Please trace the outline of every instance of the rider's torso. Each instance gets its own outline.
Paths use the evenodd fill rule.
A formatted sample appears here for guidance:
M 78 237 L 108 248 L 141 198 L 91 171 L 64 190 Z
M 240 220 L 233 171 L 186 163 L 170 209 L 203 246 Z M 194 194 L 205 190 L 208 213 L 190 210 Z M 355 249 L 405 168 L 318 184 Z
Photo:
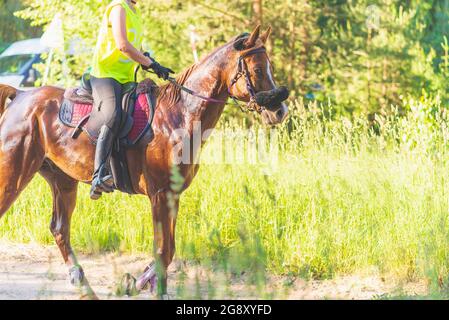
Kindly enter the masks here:
M 113 35 L 111 26 L 109 22 L 109 16 L 112 8 L 117 5 L 121 5 L 126 10 L 126 22 L 127 36 L 128 40 L 135 48 L 140 49 L 142 44 L 143 35 L 143 31 L 141 15 L 137 7 L 134 12 L 129 6 L 125 0 L 114 0 L 107 8 L 102 22 L 92 63 L 92 69 L 91 74 L 98 78 L 112 78 L 123 84 L 134 80 L 134 71 L 138 64 L 126 56 L 117 48 Z

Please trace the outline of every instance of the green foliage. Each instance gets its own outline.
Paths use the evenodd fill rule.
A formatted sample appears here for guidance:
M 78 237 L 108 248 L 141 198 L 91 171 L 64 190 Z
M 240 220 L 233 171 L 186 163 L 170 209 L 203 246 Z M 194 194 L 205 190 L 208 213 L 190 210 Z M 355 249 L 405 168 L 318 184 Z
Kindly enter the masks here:
M 195 26 L 200 38 L 197 47 L 201 57 L 239 33 L 252 30 L 256 23 L 273 26 L 273 35 L 268 45 L 276 72 L 277 82 L 288 84 L 295 96 L 327 103 L 330 99 L 337 107 L 336 113 L 363 114 L 376 113 L 387 114 L 392 111 L 391 105 L 401 106 L 403 97 L 421 97 L 423 89 L 432 96 L 439 94 L 446 103 L 449 95 L 446 83 L 448 68 L 448 52 L 444 38 L 448 33 L 449 0 L 410 1 L 382 0 L 371 1 L 333 0 L 310 0 L 292 1 L 288 0 L 216 1 L 205 0 L 201 1 L 156 0 L 138 2 L 144 15 L 145 30 L 144 47 L 153 51 L 157 59 L 179 72 L 194 62 L 189 37 L 189 26 Z M 46 26 L 53 17 L 49 12 L 62 14 L 67 43 L 72 39 L 79 39 L 86 50 L 69 57 L 65 65 L 67 72 L 62 72 L 60 55 L 53 69 L 52 82 L 71 83 L 77 80 L 89 65 L 101 17 L 108 0 L 23 0 L 25 8 L 16 15 L 31 21 L 33 25 Z
M 0 43 L 0 55 L 8 46 L 8 44 L 6 43 Z
M 16 41 L 32 37 L 37 37 L 40 31 L 39 28 L 33 28 L 25 21 L 16 17 L 13 13 L 23 8 L 23 5 L 21 1 L 13 0 L 0 0 L 0 53 L 4 50 L 6 45 Z
M 435 11 L 431 10 L 445 1 L 411 1 L 407 2 L 386 0 L 380 1 L 334 1 L 316 2 L 325 9 L 314 8 L 319 14 L 318 21 L 321 31 L 315 42 L 322 50 L 317 68 L 319 73 L 323 75 L 319 81 L 328 87 L 322 100 L 330 98 L 343 106 L 346 111 L 367 113 L 378 112 L 385 114 L 391 111 L 391 103 L 399 107 L 403 96 L 419 97 L 423 89 L 434 94 L 440 92 L 447 100 L 446 91 L 438 62 L 442 53 L 440 44 L 444 41 L 441 29 L 433 29 Z

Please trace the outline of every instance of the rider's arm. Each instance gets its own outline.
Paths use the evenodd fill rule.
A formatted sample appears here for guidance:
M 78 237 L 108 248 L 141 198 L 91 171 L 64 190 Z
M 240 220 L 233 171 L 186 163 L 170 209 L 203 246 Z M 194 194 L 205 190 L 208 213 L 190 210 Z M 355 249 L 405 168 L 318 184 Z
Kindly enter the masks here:
M 114 38 L 117 48 L 125 55 L 136 62 L 142 65 L 147 66 L 151 65 L 152 61 L 137 49 L 129 42 L 127 37 L 126 22 L 126 14 L 125 9 L 121 6 L 116 6 L 112 8 L 109 18 L 112 28 Z

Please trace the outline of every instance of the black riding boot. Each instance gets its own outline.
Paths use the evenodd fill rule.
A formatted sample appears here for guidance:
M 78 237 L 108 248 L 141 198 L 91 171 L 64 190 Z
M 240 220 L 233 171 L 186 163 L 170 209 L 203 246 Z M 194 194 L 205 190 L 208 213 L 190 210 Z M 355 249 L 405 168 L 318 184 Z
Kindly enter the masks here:
M 94 172 L 92 181 L 92 185 L 91 189 L 90 194 L 91 199 L 96 200 L 100 198 L 103 192 L 109 193 L 114 190 L 114 184 L 113 177 L 110 172 L 109 165 L 109 160 L 112 150 L 114 140 L 114 136 L 112 131 L 105 125 L 103 125 L 100 130 L 100 133 L 97 142 L 96 147 L 94 167 Z

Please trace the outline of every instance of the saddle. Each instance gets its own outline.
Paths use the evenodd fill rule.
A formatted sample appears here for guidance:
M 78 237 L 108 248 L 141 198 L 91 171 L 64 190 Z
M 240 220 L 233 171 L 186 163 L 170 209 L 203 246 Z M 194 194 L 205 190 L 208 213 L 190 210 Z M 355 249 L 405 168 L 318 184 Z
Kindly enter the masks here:
M 154 136 L 152 128 L 152 123 L 156 105 L 156 92 L 158 87 L 151 79 L 147 79 L 138 84 L 133 82 L 124 85 L 122 93 L 122 110 L 120 120 L 119 133 L 114 143 L 110 159 L 110 164 L 111 172 L 114 178 L 115 189 L 131 194 L 136 193 L 133 189 L 129 173 L 126 155 L 126 150 L 137 145 L 145 145 L 152 141 Z M 89 121 L 94 112 L 102 112 L 93 107 L 94 103 L 92 95 L 92 88 L 90 82 L 85 75 L 83 76 L 80 87 L 67 89 L 64 94 L 64 98 L 59 113 L 59 120 L 66 126 L 73 128 L 72 138 L 77 139 L 81 132 L 85 132 L 91 141 L 95 144 L 99 135 L 100 129 L 103 124 L 99 121 Z M 100 117 L 92 117 L 92 119 L 97 119 Z

